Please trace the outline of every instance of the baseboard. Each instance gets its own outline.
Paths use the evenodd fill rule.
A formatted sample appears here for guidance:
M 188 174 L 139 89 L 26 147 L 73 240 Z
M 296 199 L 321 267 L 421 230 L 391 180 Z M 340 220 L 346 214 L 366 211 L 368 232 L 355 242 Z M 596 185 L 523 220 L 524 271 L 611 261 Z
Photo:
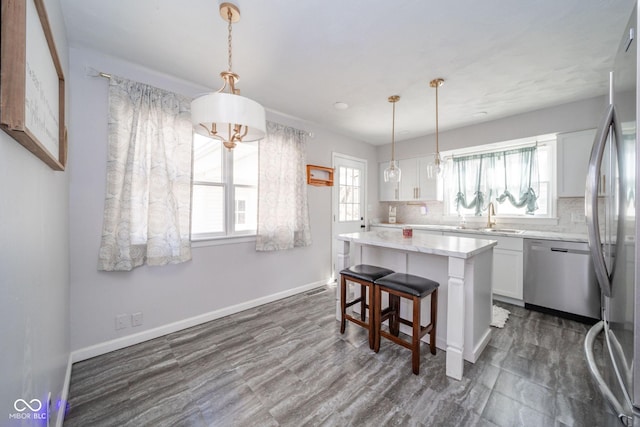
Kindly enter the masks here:
M 58 427 L 62 427 L 66 413 L 68 398 L 70 383 L 71 374 L 73 361 L 72 358 L 72 354 L 69 354 L 68 361 L 63 386 L 59 400 L 56 404 L 56 408 L 57 412 L 55 426 Z
M 473 350 L 469 354 L 465 354 L 464 359 L 474 364 L 478 359 L 488 344 L 490 340 L 491 336 L 491 327 L 488 327 L 483 337 L 479 341 Z M 465 348 L 465 353 L 467 352 Z
M 285 298 L 328 284 L 330 282 L 324 281 L 319 281 L 295 288 L 262 297 L 235 305 L 227 307 L 151 329 L 141 332 L 94 345 L 73 351 L 71 354 L 72 363 L 81 361 L 150 340 L 213 320 Z
M 499 301 L 503 302 L 522 307 L 524 307 L 525 304 L 523 300 L 513 298 L 495 294 L 493 294 L 493 300 Z

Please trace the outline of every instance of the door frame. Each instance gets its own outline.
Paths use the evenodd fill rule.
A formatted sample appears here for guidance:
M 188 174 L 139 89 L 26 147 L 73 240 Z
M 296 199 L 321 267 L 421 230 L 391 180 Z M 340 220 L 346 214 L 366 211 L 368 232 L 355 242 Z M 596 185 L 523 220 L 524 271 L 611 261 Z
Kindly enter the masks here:
M 362 162 L 364 166 L 363 174 L 364 196 L 362 216 L 366 226 L 368 219 L 368 193 L 369 189 L 368 176 L 368 160 L 366 159 L 353 156 L 333 151 L 332 154 L 332 167 L 336 170 L 336 160 L 341 159 Z M 338 207 L 336 203 L 339 197 L 339 185 L 334 185 L 332 188 L 331 201 L 331 213 L 332 217 L 331 222 L 331 253 L 330 253 L 332 269 L 332 276 L 331 278 L 334 283 L 337 280 L 335 256 L 336 251 L 335 228 L 337 211 Z M 334 181 L 339 184 L 339 175 Z M 333 172 L 337 174 L 337 170 Z

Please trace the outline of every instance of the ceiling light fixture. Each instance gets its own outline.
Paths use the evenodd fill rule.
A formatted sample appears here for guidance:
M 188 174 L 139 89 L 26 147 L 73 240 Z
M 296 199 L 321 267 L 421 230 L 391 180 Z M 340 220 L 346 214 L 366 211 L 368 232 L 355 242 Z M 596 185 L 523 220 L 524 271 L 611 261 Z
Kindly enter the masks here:
M 388 97 L 388 101 L 392 103 L 393 107 L 392 118 L 392 153 L 391 160 L 388 167 L 384 171 L 384 181 L 387 182 L 398 183 L 401 179 L 401 171 L 397 164 L 395 160 L 395 105 L 399 100 L 401 96 L 395 95 Z
M 436 151 L 434 155 L 433 169 L 435 170 L 435 175 L 441 175 L 442 169 L 440 152 L 439 151 L 439 125 L 438 121 L 439 117 L 438 104 L 438 88 L 443 85 L 445 79 L 439 78 L 431 80 L 430 85 L 431 87 L 435 88 L 436 92 Z M 433 171 L 431 171 L 429 175 L 433 175 Z
M 219 5 L 221 17 L 228 22 L 228 70 L 219 73 L 225 84 L 216 92 L 203 95 L 193 100 L 191 104 L 191 114 L 194 130 L 199 134 L 221 140 L 226 148 L 230 150 L 234 148 L 238 142 L 248 142 L 262 139 L 266 133 L 265 110 L 260 104 L 248 98 L 241 96 L 236 84 L 239 80 L 239 76 L 232 71 L 232 24 L 240 21 L 240 9 L 232 3 L 224 2 Z

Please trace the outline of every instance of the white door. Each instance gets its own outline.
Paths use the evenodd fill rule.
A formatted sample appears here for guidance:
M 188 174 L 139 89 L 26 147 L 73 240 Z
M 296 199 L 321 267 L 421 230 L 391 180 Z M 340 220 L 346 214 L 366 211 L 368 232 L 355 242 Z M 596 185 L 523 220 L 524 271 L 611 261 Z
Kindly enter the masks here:
M 367 171 L 367 161 L 362 159 L 333 152 L 334 182 L 332 193 L 332 259 L 334 276 L 335 272 L 337 245 L 336 236 L 339 234 L 365 231 L 366 223 L 366 193 Z

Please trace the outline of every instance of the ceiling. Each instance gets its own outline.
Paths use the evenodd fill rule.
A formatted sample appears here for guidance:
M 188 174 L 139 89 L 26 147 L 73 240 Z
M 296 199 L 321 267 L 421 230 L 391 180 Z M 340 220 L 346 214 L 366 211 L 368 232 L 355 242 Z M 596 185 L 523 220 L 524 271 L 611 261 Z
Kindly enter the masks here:
M 428 82 L 437 76 L 446 79 L 439 91 L 440 131 L 606 94 L 608 86 L 608 72 L 634 3 L 628 0 L 467 0 L 434 2 L 429 0 L 245 0 L 237 2 L 243 18 L 233 26 L 233 71 L 239 74 L 242 94 L 257 101 L 270 110 L 287 114 L 372 144 L 390 143 L 392 106 L 386 99 L 395 94 L 402 96 L 396 107 L 396 140 L 410 139 L 435 132 L 435 91 Z M 216 0 L 61 0 L 70 46 L 94 49 L 216 90 L 221 86 L 220 72 L 227 69 L 227 26 L 219 14 Z M 348 110 L 334 109 L 335 102 L 348 103 Z

